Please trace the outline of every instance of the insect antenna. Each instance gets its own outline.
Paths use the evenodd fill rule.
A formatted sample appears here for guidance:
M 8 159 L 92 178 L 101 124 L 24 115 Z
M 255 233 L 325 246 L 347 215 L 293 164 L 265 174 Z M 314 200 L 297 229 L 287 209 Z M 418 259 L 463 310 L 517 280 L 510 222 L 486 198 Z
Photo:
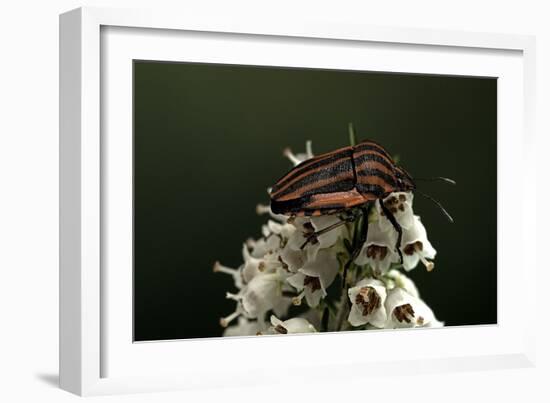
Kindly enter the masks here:
M 439 208 L 449 221 L 451 223 L 455 222 L 454 221 L 451 215 L 450 215 L 439 201 L 428 195 L 417 189 L 416 188 L 416 192 L 428 199 L 438 206 Z
M 415 176 L 414 180 L 417 181 L 441 181 L 449 184 L 456 185 L 456 182 L 452 179 L 444 177 L 440 177 L 424 178 L 416 178 Z

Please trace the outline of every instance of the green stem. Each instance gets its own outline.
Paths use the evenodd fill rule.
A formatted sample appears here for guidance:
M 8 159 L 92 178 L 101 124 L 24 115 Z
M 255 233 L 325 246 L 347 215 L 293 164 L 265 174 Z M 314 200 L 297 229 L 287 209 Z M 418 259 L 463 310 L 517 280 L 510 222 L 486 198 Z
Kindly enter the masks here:
M 340 299 L 338 311 L 335 320 L 335 328 L 334 330 L 338 331 L 342 330 L 342 327 L 344 323 L 344 321 L 348 312 L 348 305 L 347 301 L 348 295 L 348 289 L 346 288 L 347 289 L 342 289 L 342 293 Z
M 357 143 L 354 127 L 352 122 L 348 123 L 348 131 L 350 144 L 351 146 L 355 146 Z
M 342 289 L 342 292 L 335 321 L 335 330 L 340 331 L 345 323 L 346 318 L 349 312 L 348 295 L 348 286 Z M 350 232 L 351 234 L 351 241 L 352 249 L 355 249 L 357 246 L 357 242 L 361 225 L 363 224 L 363 217 L 361 217 L 353 223 L 353 227 Z M 348 269 L 347 277 L 350 278 L 350 276 L 356 276 L 358 268 L 353 261 Z M 350 140 L 354 140 L 353 128 L 350 122 Z M 348 259 L 351 259 L 351 251 L 347 250 Z

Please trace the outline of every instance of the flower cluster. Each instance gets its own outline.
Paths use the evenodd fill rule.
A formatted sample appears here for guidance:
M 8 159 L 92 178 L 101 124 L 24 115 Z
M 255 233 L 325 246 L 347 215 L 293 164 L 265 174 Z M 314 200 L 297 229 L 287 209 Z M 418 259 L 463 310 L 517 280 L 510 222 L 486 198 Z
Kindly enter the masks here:
M 235 301 L 235 311 L 220 320 L 225 336 L 282 334 L 364 329 L 443 326 L 426 303 L 421 299 L 413 281 L 398 269 L 409 271 L 422 264 L 429 271 L 433 270 L 436 251 L 428 240 L 426 230 L 420 219 L 413 211 L 413 194 L 401 192 L 390 194 L 383 202 L 386 209 L 391 212 L 403 230 L 399 252 L 396 248 L 398 234 L 378 203 L 371 208 L 368 219 L 368 235 L 357 258 L 350 264 L 343 290 L 338 277 L 343 277 L 344 266 L 351 256 L 349 245 L 353 244 L 359 220 L 348 222 L 312 238 L 313 234 L 341 221 L 342 217 L 336 214 L 316 217 L 289 217 L 273 214 L 268 206 L 259 205 L 256 212 L 269 215 L 268 221 L 262 228 L 262 236 L 258 239 L 249 239 L 242 246 L 243 264 L 237 268 L 231 268 L 215 262 L 214 271 L 232 275 L 235 291 L 225 293 L 227 298 Z M 284 153 L 295 165 L 313 156 L 309 141 L 306 153 L 295 155 L 288 149 Z

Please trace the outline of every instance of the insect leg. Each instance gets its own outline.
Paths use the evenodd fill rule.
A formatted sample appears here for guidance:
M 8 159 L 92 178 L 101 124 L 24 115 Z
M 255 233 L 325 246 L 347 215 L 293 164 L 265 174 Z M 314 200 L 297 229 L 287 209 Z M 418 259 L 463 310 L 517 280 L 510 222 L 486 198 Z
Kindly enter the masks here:
M 366 242 L 368 234 L 368 217 L 370 208 L 370 204 L 360 209 L 363 217 L 363 225 L 361 231 L 359 235 L 359 239 L 354 241 L 354 248 L 349 259 L 344 266 L 342 278 L 342 287 L 345 288 L 347 275 L 348 270 L 351 264 L 359 255 L 365 242 Z
M 328 232 L 345 224 L 349 221 L 345 219 L 344 219 L 318 231 L 312 233 L 308 235 L 306 240 L 303 245 L 301 245 L 300 249 L 304 249 L 307 244 L 311 242 L 312 243 L 316 243 L 315 240 L 316 242 L 318 236 Z
M 382 210 L 398 234 L 398 238 L 396 244 L 396 249 L 399 255 L 401 265 L 403 262 L 403 258 L 402 253 L 400 248 L 402 239 L 402 229 L 400 225 L 395 218 L 393 214 L 384 204 L 382 200 L 383 199 L 378 199 Z

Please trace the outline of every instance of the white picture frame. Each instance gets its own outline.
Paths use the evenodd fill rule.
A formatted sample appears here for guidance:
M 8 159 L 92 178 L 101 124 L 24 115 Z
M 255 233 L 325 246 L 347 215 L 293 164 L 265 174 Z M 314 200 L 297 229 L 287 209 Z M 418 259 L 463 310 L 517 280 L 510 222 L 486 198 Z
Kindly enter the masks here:
M 90 395 L 281 382 L 292 377 L 293 369 L 309 369 L 300 373 L 303 380 L 327 377 L 327 368 L 339 368 L 331 376 L 425 372 L 534 366 L 534 330 L 535 294 L 529 294 L 520 308 L 514 302 L 514 279 L 536 277 L 533 253 L 520 253 L 535 242 L 535 211 L 529 207 L 525 189 L 535 189 L 536 176 L 524 177 L 511 166 L 510 161 L 528 161 L 534 154 L 533 112 L 535 83 L 534 38 L 529 36 L 361 26 L 313 20 L 282 21 L 234 19 L 217 20 L 143 10 L 80 8 L 60 16 L 60 386 L 78 395 Z M 132 58 L 294 66 L 313 65 L 322 67 L 469 75 L 499 76 L 498 223 L 498 325 L 477 326 L 415 331 L 379 331 L 368 335 L 370 345 L 392 344 L 391 353 L 380 348 L 366 356 L 347 356 L 337 353 L 342 343 L 358 349 L 366 336 L 363 332 L 284 337 L 212 339 L 145 343 L 131 342 L 131 271 L 127 271 L 131 224 L 128 214 L 106 214 L 110 211 L 131 213 L 128 196 L 130 137 L 111 133 L 128 133 L 131 122 L 131 87 L 124 78 Z M 322 356 L 305 361 L 294 358 L 305 348 L 327 352 Z M 353 52 L 359 61 L 353 66 L 344 58 L 323 59 L 321 55 Z M 377 52 L 376 64 L 361 65 L 362 52 Z M 110 243 L 114 241 L 121 252 L 112 256 Z M 514 262 L 512 253 L 523 255 L 520 267 Z M 405 337 L 416 349 L 400 347 Z M 289 355 L 284 364 L 276 360 L 284 351 Z M 222 357 L 214 367 L 208 357 Z M 512 321 L 521 310 L 522 322 Z M 259 50 L 269 42 L 270 52 Z M 114 154 L 118 159 L 117 165 L 109 162 Z M 515 221 L 503 220 L 514 213 Z M 109 270 L 115 261 L 119 270 Z

